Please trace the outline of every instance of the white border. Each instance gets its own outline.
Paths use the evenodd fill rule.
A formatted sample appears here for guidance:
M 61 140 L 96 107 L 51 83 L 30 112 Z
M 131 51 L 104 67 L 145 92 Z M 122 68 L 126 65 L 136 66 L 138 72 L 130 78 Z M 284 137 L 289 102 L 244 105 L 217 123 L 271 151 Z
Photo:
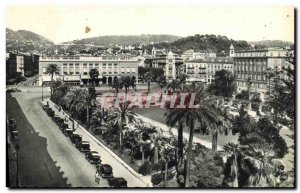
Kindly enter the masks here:
M 186 0 L 182 1 L 178 0 L 153 0 L 149 1 L 143 0 L 88 0 L 81 1 L 77 0 L 52 0 L 51 3 L 49 1 L 31 0 L 26 1 L 22 0 L 0 0 L 1 8 L 1 25 L 1 32 L 0 30 L 1 38 L 0 50 L 1 52 L 0 78 L 1 84 L 1 95 L 0 106 L 5 107 L 5 40 L 5 30 L 6 26 L 5 21 L 5 6 L 22 5 L 88 5 L 125 5 L 129 6 L 138 5 L 195 5 L 199 6 L 204 5 L 227 6 L 232 5 L 256 5 L 265 6 L 269 5 L 276 6 L 294 6 L 296 9 L 299 8 L 300 1 L 292 0 L 254 0 L 250 1 L 244 0 L 204 0 L 200 2 L 196 0 Z M 4 155 L 6 155 L 5 144 L 5 117 L 6 113 L 4 108 L 1 108 L 0 116 L 1 128 L 2 132 L 0 136 L 2 140 L 0 151 L 2 159 L 0 160 L 1 164 L 1 175 L 0 180 L 1 186 L 0 190 L 4 192 L 10 191 L 6 187 L 6 167 L 5 162 Z M 236 192 L 245 192 L 254 191 L 256 190 L 239 190 Z M 297 90 L 299 91 L 299 86 L 298 82 L 299 76 L 297 76 L 297 83 L 298 85 Z M 195 191 L 207 192 L 210 190 L 196 190 Z M 111 190 L 95 190 L 97 191 L 106 192 Z M 299 187 L 299 176 L 297 176 L 297 184 Z M 280 192 L 291 192 L 288 190 L 280 190 Z M 297 131 L 297 138 L 299 142 L 299 131 Z M 81 192 L 86 192 L 90 190 L 78 190 Z M 296 26 L 298 26 L 299 22 L 296 18 Z M 36 192 L 38 190 L 25 190 L 30 192 L 34 191 Z M 300 115 L 298 111 L 297 116 L 297 121 Z M 164 190 L 154 190 L 160 192 L 166 191 Z M 299 56 L 299 52 L 297 50 L 297 56 Z M 297 155 L 299 150 L 297 145 Z M 299 167 L 299 164 L 297 160 L 297 167 Z M 144 190 L 134 190 L 137 191 L 146 191 Z M 224 190 L 227 191 L 233 191 L 231 190 Z M 298 33 L 294 35 L 298 36 Z M 217 189 L 212 191 L 218 191 Z M 299 168 L 296 169 L 299 171 Z M 121 190 L 116 191 L 120 192 Z M 297 110 L 299 110 L 297 106 Z

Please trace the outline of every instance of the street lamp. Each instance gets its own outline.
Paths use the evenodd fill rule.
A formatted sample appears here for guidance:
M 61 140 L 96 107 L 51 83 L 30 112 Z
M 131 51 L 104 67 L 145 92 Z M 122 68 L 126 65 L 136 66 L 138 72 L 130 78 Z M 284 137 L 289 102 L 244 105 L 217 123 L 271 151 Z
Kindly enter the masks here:
M 17 143 L 15 148 L 16 152 L 16 163 L 17 167 L 16 168 L 16 186 L 19 187 L 19 182 L 18 167 L 18 155 L 20 148 L 19 144 Z
M 44 100 L 43 97 L 43 79 L 41 79 L 42 81 L 42 102 Z

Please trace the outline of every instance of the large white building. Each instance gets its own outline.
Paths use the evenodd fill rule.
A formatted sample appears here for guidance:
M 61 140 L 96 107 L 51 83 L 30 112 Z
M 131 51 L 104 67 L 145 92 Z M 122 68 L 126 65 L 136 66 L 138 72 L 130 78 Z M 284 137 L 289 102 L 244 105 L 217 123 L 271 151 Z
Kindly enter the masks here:
M 51 82 L 51 75 L 46 73 L 46 69 L 49 64 L 56 64 L 58 67 L 58 73 L 54 75 L 54 80 L 61 80 L 65 82 L 73 83 L 77 84 L 82 83 L 86 84 L 90 81 L 89 71 L 95 68 L 99 71 L 99 76 L 97 80 L 96 79 L 96 84 L 109 84 L 123 76 L 129 76 L 134 78 L 138 81 L 138 65 L 139 63 L 137 59 L 129 58 L 123 58 L 108 56 L 110 57 L 93 57 L 71 56 L 56 56 L 54 57 L 40 58 L 39 65 L 39 86 L 44 82 Z
M 204 82 L 208 84 L 211 84 L 214 79 L 214 78 L 216 71 L 226 70 L 232 72 L 233 74 L 233 58 L 225 57 L 211 57 L 213 58 L 208 58 L 189 61 L 185 61 L 184 64 L 184 68 L 183 72 L 189 77 L 187 77 L 187 81 L 188 83 L 195 82 Z
M 251 84 L 250 88 L 252 92 L 266 92 L 267 90 L 268 81 L 266 77 L 265 73 L 267 69 L 273 69 L 277 66 L 279 71 L 285 66 L 289 65 L 286 60 L 287 56 L 288 50 L 281 48 L 267 48 L 269 49 L 255 50 L 248 50 L 236 51 L 234 57 L 234 72 L 237 78 L 237 82 L 238 90 L 244 90 L 248 89 L 247 80 L 250 79 Z

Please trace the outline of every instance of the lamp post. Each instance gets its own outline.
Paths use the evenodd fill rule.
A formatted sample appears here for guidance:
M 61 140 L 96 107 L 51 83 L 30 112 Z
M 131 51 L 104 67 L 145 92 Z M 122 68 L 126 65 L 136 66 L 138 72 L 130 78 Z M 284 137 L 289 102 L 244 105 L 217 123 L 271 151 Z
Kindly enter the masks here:
M 19 144 L 17 143 L 15 148 L 16 152 L 16 156 L 15 154 L 16 158 L 16 167 L 17 165 L 16 170 L 16 186 L 19 187 L 19 179 L 18 170 L 19 170 L 18 167 L 19 169 L 18 162 L 18 156 L 20 155 L 18 155 L 20 148 Z
M 43 97 L 43 79 L 41 79 L 42 81 L 42 102 L 44 100 Z

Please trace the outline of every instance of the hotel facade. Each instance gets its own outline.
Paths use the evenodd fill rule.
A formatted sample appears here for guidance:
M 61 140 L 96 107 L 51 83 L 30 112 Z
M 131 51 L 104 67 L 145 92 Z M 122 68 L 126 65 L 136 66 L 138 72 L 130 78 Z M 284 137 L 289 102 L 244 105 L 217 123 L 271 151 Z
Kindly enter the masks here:
M 238 88 L 238 91 L 248 89 L 247 84 L 247 80 L 250 79 L 251 85 L 251 92 L 267 92 L 268 82 L 265 73 L 268 68 L 273 69 L 277 67 L 279 71 L 284 67 L 288 65 L 286 61 L 288 50 L 281 48 L 267 48 L 269 49 L 257 50 L 253 50 L 235 51 L 234 62 L 234 73 L 236 76 L 236 80 Z
M 208 58 L 189 61 L 185 61 L 183 66 L 184 66 L 183 72 L 188 76 L 187 79 L 187 83 L 196 82 L 203 82 L 209 84 L 213 82 L 216 71 L 226 70 L 232 72 L 233 74 L 233 58 L 225 57 L 215 57 L 211 58 Z
M 96 80 L 96 84 L 110 84 L 114 81 L 124 76 L 129 76 L 138 81 L 138 68 L 139 62 L 137 59 L 127 58 L 120 58 L 115 56 L 109 57 L 107 56 L 97 57 L 67 56 L 56 56 L 52 57 L 40 58 L 39 65 L 39 85 L 42 85 L 42 82 L 51 82 L 51 75 L 46 73 L 47 66 L 50 64 L 56 64 L 58 67 L 58 72 L 54 76 L 54 80 L 60 80 L 68 83 L 79 84 L 88 84 L 90 79 L 89 73 L 91 69 L 97 69 L 99 73 L 98 79 Z

